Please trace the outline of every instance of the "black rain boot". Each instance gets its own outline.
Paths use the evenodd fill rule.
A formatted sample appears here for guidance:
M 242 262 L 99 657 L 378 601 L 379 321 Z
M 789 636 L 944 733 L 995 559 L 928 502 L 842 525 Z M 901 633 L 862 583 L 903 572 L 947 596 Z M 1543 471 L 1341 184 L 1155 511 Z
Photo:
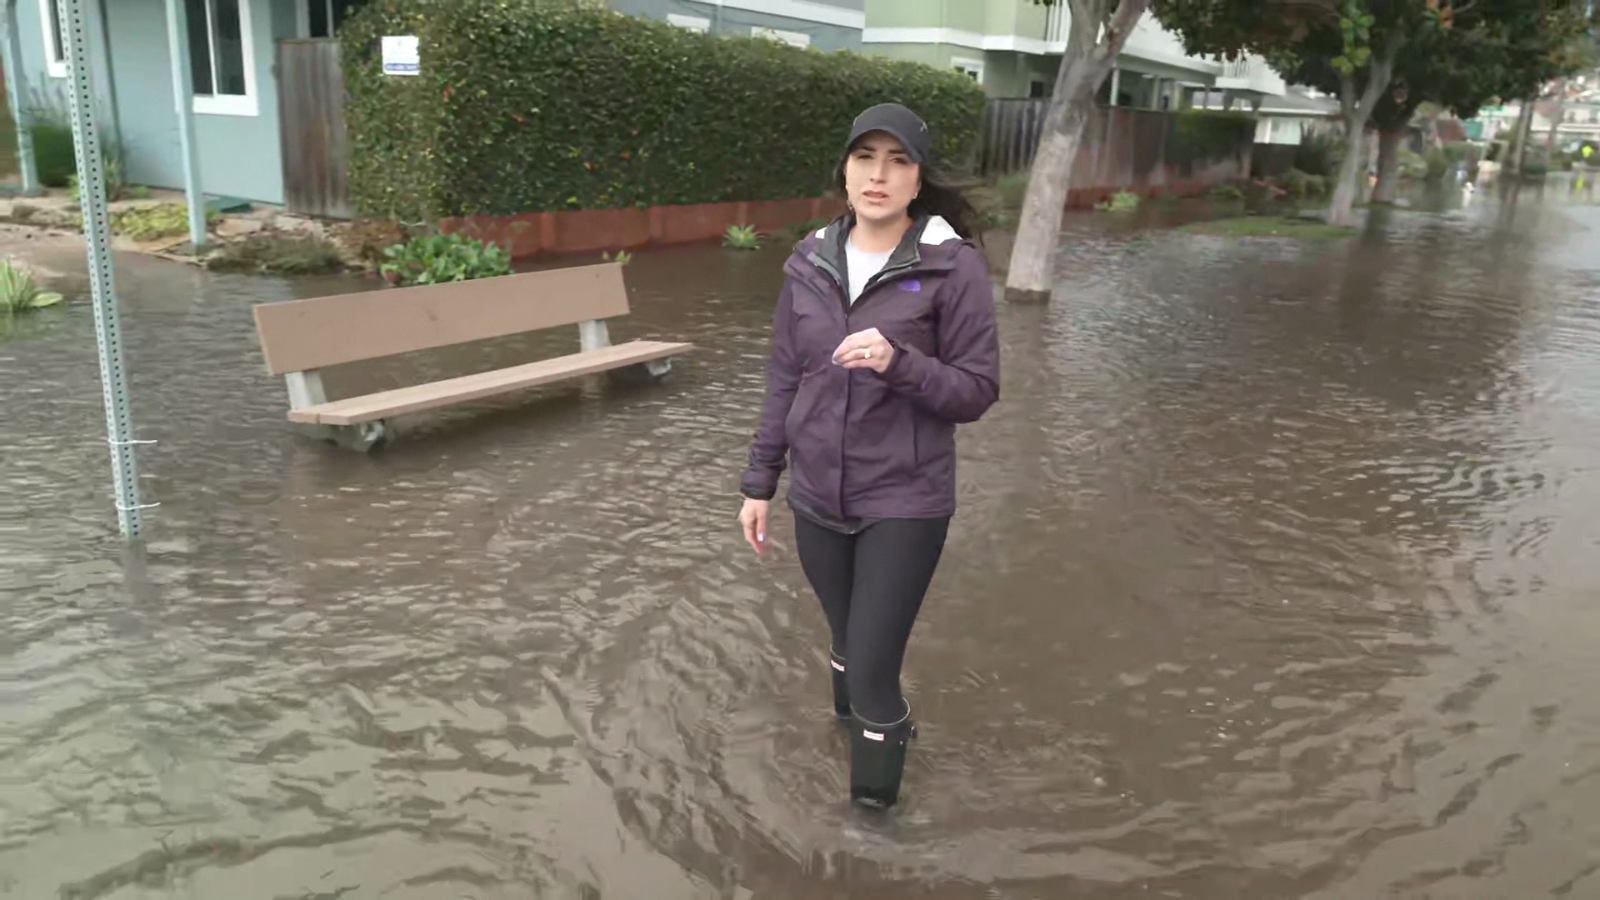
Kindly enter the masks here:
M 907 744 L 917 733 L 910 716 L 910 704 L 906 702 L 906 715 L 897 722 L 887 725 L 877 725 L 854 715 L 851 736 L 851 797 L 854 802 L 876 809 L 885 809 L 897 803 L 905 760 Z
M 830 662 L 832 673 L 833 695 L 833 702 L 836 716 L 841 723 L 848 723 L 852 717 L 846 678 L 845 659 L 835 651 L 830 651 Z

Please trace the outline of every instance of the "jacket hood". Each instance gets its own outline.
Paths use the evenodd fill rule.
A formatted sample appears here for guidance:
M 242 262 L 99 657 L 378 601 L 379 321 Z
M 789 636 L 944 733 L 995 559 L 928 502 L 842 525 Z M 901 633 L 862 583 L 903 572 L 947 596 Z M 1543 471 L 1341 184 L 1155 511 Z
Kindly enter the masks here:
M 961 237 L 943 216 L 932 215 L 917 218 L 885 264 L 886 271 L 904 268 L 922 272 L 947 270 L 955 266 L 955 251 L 962 246 L 970 246 L 971 242 Z M 846 213 L 810 235 L 796 247 L 791 262 L 807 262 L 833 272 L 845 271 L 846 242 L 855 222 L 854 213 Z

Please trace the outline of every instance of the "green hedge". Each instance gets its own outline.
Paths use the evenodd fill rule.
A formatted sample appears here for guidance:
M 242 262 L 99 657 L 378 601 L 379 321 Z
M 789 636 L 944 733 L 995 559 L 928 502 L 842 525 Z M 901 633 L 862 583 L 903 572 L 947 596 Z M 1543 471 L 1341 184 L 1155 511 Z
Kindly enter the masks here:
M 981 90 L 960 73 L 847 53 L 824 53 L 755 38 L 712 37 L 646 19 L 602 11 L 545 8 L 536 0 L 375 0 L 346 23 L 341 33 L 353 200 L 363 214 L 409 218 L 790 198 L 824 194 L 850 123 L 861 109 L 884 100 L 904 103 L 924 115 L 935 135 L 938 159 L 960 166 L 974 149 L 984 101 Z M 386 76 L 381 72 L 380 36 L 415 33 L 421 41 L 421 76 Z
M 1197 164 L 1205 164 L 1247 152 L 1252 148 L 1257 126 L 1256 117 L 1249 113 L 1229 111 L 1194 110 L 1180 110 L 1172 115 L 1172 124 L 1165 151 L 1165 161 L 1170 164 L 1177 164 L 1187 170 Z

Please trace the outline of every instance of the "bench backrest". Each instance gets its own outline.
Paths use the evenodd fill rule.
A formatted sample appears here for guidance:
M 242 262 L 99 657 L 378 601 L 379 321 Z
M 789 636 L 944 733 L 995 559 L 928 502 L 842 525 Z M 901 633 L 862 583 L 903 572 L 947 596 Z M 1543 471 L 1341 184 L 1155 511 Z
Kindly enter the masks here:
M 442 284 L 372 290 L 348 294 L 258 305 L 254 308 L 255 322 L 268 369 L 273 375 L 302 371 L 471 341 L 626 315 L 629 306 L 620 263 L 604 263 Z

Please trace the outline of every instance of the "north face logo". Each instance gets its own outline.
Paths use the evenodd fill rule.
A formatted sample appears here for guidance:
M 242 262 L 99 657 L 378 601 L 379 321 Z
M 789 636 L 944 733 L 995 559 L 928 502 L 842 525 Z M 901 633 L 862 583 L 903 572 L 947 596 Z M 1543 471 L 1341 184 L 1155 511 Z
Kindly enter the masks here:
M 910 279 L 900 282 L 901 290 L 908 292 L 920 292 L 921 288 L 920 280 Z

